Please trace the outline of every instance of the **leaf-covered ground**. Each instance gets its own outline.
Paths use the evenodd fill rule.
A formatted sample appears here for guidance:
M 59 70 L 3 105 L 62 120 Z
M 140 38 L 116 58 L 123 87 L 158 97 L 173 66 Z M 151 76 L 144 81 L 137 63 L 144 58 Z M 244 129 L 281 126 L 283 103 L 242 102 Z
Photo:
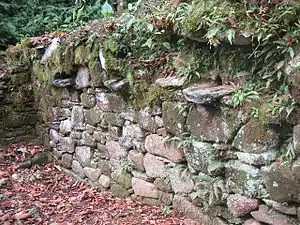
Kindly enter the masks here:
M 17 224 L 40 224 L 63 225 L 80 224 L 103 225 L 113 224 L 132 225 L 154 224 L 165 225 L 200 225 L 199 223 L 183 217 L 179 214 L 173 213 L 166 215 L 163 211 L 162 207 L 155 207 L 132 201 L 128 199 L 120 199 L 107 192 L 94 189 L 83 183 L 77 181 L 62 171 L 58 165 L 53 164 L 49 164 L 43 167 L 35 166 L 29 169 L 22 169 L 18 167 L 18 163 L 35 154 L 45 150 L 41 147 L 37 146 L 12 145 L 0 152 L 0 224 L 8 225 Z

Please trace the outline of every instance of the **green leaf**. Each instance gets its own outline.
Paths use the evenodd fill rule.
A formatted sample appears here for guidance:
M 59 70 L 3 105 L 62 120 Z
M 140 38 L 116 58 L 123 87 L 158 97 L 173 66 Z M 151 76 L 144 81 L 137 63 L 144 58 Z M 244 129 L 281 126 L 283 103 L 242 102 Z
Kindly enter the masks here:
M 163 45 L 167 50 L 171 49 L 171 46 L 169 42 L 163 42 Z
M 288 50 L 291 58 L 293 59 L 295 55 L 295 53 L 292 47 L 289 47 Z
M 147 24 L 147 27 L 150 32 L 153 32 L 154 28 L 153 24 L 149 24 L 151 23 Z
M 233 29 L 228 29 L 230 30 L 226 30 L 226 32 L 227 38 L 230 44 L 232 45 L 233 43 L 233 41 L 235 37 L 235 30 Z
M 150 49 L 151 49 L 153 42 L 152 38 L 150 38 L 140 47 L 146 47 L 146 46 Z
M 207 166 L 209 167 L 207 169 L 208 173 L 210 173 L 219 169 L 223 167 L 223 163 L 220 161 L 216 161 L 214 162 Z

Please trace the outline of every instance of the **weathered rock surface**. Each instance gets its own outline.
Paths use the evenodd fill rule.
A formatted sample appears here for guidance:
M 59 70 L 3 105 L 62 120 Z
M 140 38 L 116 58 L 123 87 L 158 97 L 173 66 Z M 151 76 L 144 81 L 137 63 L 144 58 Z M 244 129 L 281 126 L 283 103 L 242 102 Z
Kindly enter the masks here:
M 140 196 L 152 198 L 158 198 L 158 191 L 155 186 L 155 185 L 149 182 L 147 182 L 143 180 L 133 177 L 132 180 L 132 187 L 134 191 L 135 194 Z
M 85 93 L 83 93 L 80 95 L 81 101 L 83 106 L 87 108 L 91 108 L 95 106 L 96 102 L 96 99 L 94 95 Z
M 194 103 L 201 104 L 211 104 L 215 102 L 217 100 L 226 95 L 233 93 L 236 89 L 237 88 L 227 85 L 213 86 L 195 85 L 192 86 L 187 88 L 183 90 L 184 98 L 185 96 L 186 100 Z
M 89 166 L 91 161 L 92 155 L 92 151 L 90 147 L 84 146 L 77 146 L 75 149 L 75 154 L 82 166 Z
M 194 182 L 191 174 L 187 168 L 183 168 L 178 166 L 170 169 L 168 169 L 168 176 L 170 180 L 173 191 L 174 189 L 175 194 L 182 193 L 187 193 L 185 194 L 192 192 L 194 188 Z
M 89 168 L 91 167 L 86 167 L 82 170 L 84 170 L 84 174 L 92 181 L 94 182 L 98 181 L 99 178 L 101 174 L 101 171 L 99 169 Z
M 85 118 L 84 115 L 84 111 L 82 107 L 78 106 L 74 106 L 72 110 L 71 119 L 71 124 L 73 129 L 78 130 L 84 130 L 85 126 L 84 122 Z
M 251 215 L 257 220 L 264 223 L 272 225 L 294 225 L 296 224 L 287 217 L 283 215 L 276 214 L 271 212 L 270 213 L 258 211 L 253 211 L 255 212 L 251 212 Z
M 155 156 L 151 154 L 147 153 L 144 157 L 143 162 L 146 172 L 147 176 L 155 178 L 159 177 L 163 177 L 165 172 L 165 161 L 163 158 Z
M 236 154 L 239 160 L 242 162 L 253 165 L 266 165 L 271 163 L 271 162 L 276 160 L 277 156 L 277 151 L 273 150 L 270 151 L 261 153 L 256 154 L 256 153 L 238 152 L 236 152 Z
M 109 176 L 102 174 L 99 179 L 99 182 L 102 187 L 107 188 L 110 186 L 111 180 Z
M 159 78 L 155 80 L 155 84 L 162 87 L 179 87 L 183 86 L 184 82 L 185 82 L 185 78 L 184 77 L 174 76 L 168 76 L 170 77 L 163 78 Z
M 133 150 L 129 152 L 128 157 L 129 161 L 133 166 L 134 168 L 138 170 L 143 171 L 145 170 L 143 163 L 143 161 L 144 155 L 140 152 L 138 152 L 134 150 Z
M 297 215 L 297 210 L 296 206 L 292 205 L 289 205 L 282 203 L 271 200 L 265 199 L 263 201 L 269 206 L 276 210 L 277 211 L 285 214 L 292 215 Z
M 174 143 L 167 144 L 164 142 L 162 137 L 156 134 L 152 134 L 148 136 L 147 136 L 145 140 L 145 149 L 150 153 L 154 155 L 161 156 L 166 158 L 174 162 L 180 162 L 184 160 L 184 156 L 183 149 L 179 148 L 177 148 L 177 143 L 173 142 Z
M 119 95 L 111 93 L 97 93 L 96 95 L 97 105 L 100 109 L 106 112 L 119 112 L 121 109 L 123 104 L 123 100 Z
M 227 199 L 227 205 L 230 211 L 234 217 L 239 217 L 247 215 L 252 211 L 253 211 L 258 208 L 259 203 L 257 199 L 255 199 L 244 196 L 237 194 L 233 194 L 235 195 L 229 195 L 229 197 Z
M 109 141 L 106 143 L 106 147 L 107 151 L 109 154 L 111 158 L 123 158 L 127 156 L 128 152 L 123 148 L 121 146 L 118 142 L 114 141 Z
M 75 79 L 75 85 L 77 89 L 80 89 L 88 87 L 89 83 L 90 75 L 89 77 L 89 72 L 88 68 L 82 67 L 80 67 L 77 73 L 77 75 Z

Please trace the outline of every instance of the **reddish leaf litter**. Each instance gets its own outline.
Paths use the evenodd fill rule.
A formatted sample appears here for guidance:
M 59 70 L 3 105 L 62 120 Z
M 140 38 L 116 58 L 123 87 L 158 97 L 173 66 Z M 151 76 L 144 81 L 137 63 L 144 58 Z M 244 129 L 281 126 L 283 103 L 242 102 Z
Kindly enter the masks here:
M 85 225 L 152 225 L 200 225 L 199 223 L 185 218 L 181 215 L 173 212 L 167 215 L 163 212 L 163 207 L 157 207 L 135 202 L 129 199 L 120 199 L 105 191 L 96 190 L 81 182 L 77 181 L 62 171 L 58 165 L 54 164 L 49 164 L 43 167 L 34 166 L 29 169 L 21 169 L 17 164 L 31 157 L 38 152 L 45 151 L 42 147 L 37 146 L 19 145 L 12 145 L 0 151 L 0 224 L 6 225 L 21 224 L 78 225 L 76 224 Z

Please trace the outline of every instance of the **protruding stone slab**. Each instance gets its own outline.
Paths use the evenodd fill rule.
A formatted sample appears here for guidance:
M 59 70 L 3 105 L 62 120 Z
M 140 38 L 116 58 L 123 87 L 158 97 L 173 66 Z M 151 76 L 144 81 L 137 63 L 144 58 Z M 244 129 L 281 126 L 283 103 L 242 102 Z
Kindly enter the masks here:
M 67 134 L 71 133 L 72 129 L 72 125 L 70 120 L 68 119 L 61 121 L 59 128 L 60 133 L 64 135 Z
M 266 204 L 274 209 L 279 212 L 290 215 L 297 215 L 297 207 L 294 205 L 287 205 L 286 203 L 282 203 L 267 199 L 263 199 L 263 200 Z
M 62 88 L 65 87 L 72 86 L 76 83 L 75 82 L 73 78 L 66 78 L 64 79 L 57 79 L 53 80 L 52 84 L 56 87 Z
M 278 152 L 274 150 L 266 152 L 257 154 L 253 153 L 241 152 L 236 152 L 236 154 L 239 160 L 242 162 L 253 165 L 265 165 L 269 164 L 277 159 L 277 156 Z
M 80 89 L 85 88 L 89 86 L 89 81 L 90 75 L 89 77 L 89 72 L 88 68 L 82 67 L 80 67 L 77 73 L 77 75 L 75 79 L 75 85 L 77 89 Z
M 184 82 L 185 82 L 185 78 L 184 77 L 174 76 L 168 76 L 170 77 L 163 78 L 159 78 L 155 80 L 155 84 L 162 87 L 179 87 L 183 86 Z
M 227 205 L 230 212 L 231 212 L 234 217 L 239 217 L 248 215 L 251 212 L 258 208 L 259 204 L 258 200 L 237 194 L 232 194 L 234 195 L 229 195 L 229 197 L 227 199 Z
M 149 182 L 147 182 L 143 180 L 133 177 L 132 180 L 132 187 L 134 191 L 135 195 L 137 195 L 145 197 L 154 198 L 158 198 L 158 191 L 155 186 L 155 185 Z
M 51 43 L 48 47 L 43 55 L 41 60 L 40 62 L 41 64 L 45 64 L 50 58 L 51 57 L 53 52 L 59 47 L 59 43 L 60 39 L 58 38 L 53 38 L 53 39 Z
M 112 91 L 117 92 L 124 90 L 126 90 L 129 86 L 129 81 L 128 83 L 127 79 L 109 79 L 111 80 L 107 80 L 104 82 L 104 86 L 108 88 L 108 89 Z
M 213 103 L 220 98 L 226 95 L 233 93 L 233 92 L 238 89 L 234 87 L 229 85 L 212 86 L 206 85 L 194 85 L 192 86 L 187 88 L 183 90 L 184 98 L 185 96 L 186 100 L 194 103 L 201 104 L 211 104 Z
M 164 142 L 162 137 L 156 134 L 150 134 L 152 135 L 148 135 L 145 140 L 145 149 L 150 153 L 154 155 L 156 155 L 164 157 L 174 162 L 180 162 L 184 160 L 184 156 L 183 149 L 179 148 L 177 148 L 177 143 L 171 143 L 167 144 Z

